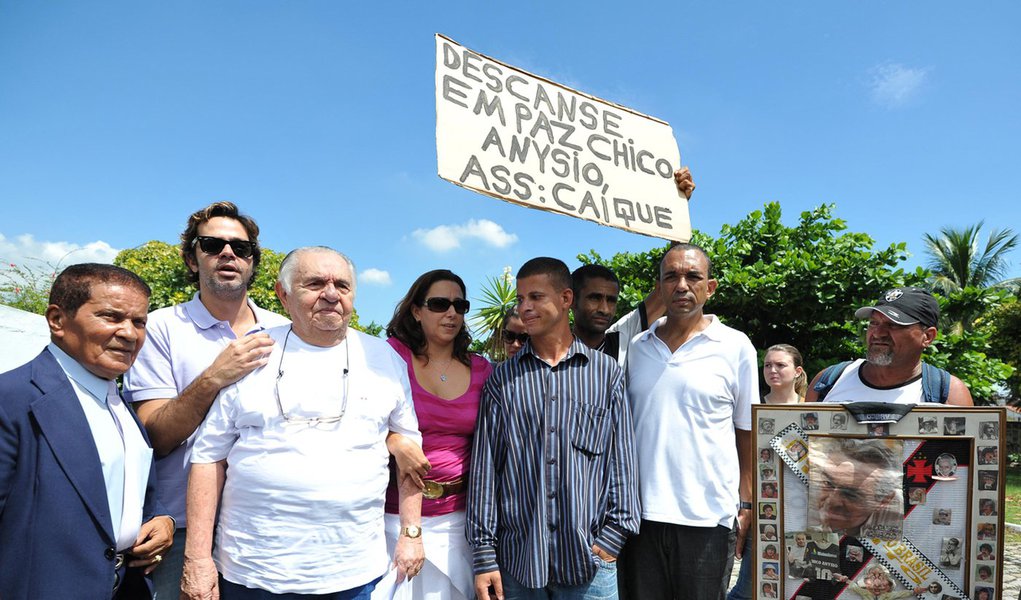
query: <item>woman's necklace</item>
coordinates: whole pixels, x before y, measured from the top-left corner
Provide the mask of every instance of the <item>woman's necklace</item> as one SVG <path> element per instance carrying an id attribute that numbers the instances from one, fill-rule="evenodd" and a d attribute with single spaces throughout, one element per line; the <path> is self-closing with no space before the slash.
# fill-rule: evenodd
<path id="1" fill-rule="evenodd" d="M 451 356 L 447 361 L 446 365 L 441 369 L 437 369 L 439 372 L 439 377 L 440 381 L 445 383 L 448 379 L 447 372 L 453 361 L 454 358 L 452 354 Z"/>

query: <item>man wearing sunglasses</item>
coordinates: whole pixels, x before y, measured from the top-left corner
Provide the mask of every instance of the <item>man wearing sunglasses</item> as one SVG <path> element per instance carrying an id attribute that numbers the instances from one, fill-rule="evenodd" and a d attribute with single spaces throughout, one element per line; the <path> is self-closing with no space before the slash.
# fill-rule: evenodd
<path id="1" fill-rule="evenodd" d="M 187 496 L 190 522 L 182 587 L 186 599 L 211 598 L 219 590 L 224 598 L 308 597 L 358 600 L 367 598 L 390 564 L 384 532 L 384 503 L 389 480 L 387 438 L 391 430 L 421 445 L 406 364 L 386 342 L 350 328 L 356 288 L 354 268 L 347 257 L 327 247 L 295 249 L 282 261 L 276 291 L 294 323 L 267 331 L 275 342 L 267 367 L 257 369 L 220 393 L 196 436 Z M 401 478 L 399 488 L 400 535 L 394 557 L 400 579 L 416 576 L 424 563 L 421 523 L 421 493 L 410 478 Z"/>
<path id="2" fill-rule="evenodd" d="M 186 530 L 185 495 L 193 436 L 220 389 L 233 383 L 265 362 L 274 342 L 261 330 L 289 322 L 284 317 L 257 307 L 247 295 L 261 257 L 257 224 L 230 202 L 216 202 L 192 214 L 181 237 L 181 254 L 188 271 L 189 280 L 198 284 L 199 291 L 191 301 L 150 313 L 147 328 L 148 340 L 124 380 L 125 394 L 147 429 L 155 452 L 160 500 L 178 523 L 173 546 L 153 578 L 159 598 L 176 598 L 179 594 Z"/>

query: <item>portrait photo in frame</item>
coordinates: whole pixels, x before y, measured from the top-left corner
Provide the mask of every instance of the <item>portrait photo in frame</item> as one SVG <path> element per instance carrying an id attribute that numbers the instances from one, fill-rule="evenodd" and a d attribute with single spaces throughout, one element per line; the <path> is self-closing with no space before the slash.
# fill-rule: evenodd
<path id="1" fill-rule="evenodd" d="M 756 507 L 764 501 L 776 506 L 767 519 L 757 510 L 753 548 L 753 597 L 793 600 L 807 597 L 819 600 L 860 597 L 855 590 L 882 585 L 872 573 L 887 572 L 892 583 L 888 592 L 913 592 L 912 597 L 925 599 L 970 598 L 978 587 L 991 589 L 995 598 L 1003 588 L 1001 568 L 978 569 L 980 565 L 995 566 L 988 558 L 1003 555 L 1003 484 L 1006 419 L 1005 410 L 998 407 L 950 407 L 934 404 L 917 405 L 907 412 L 882 409 L 884 405 L 852 405 L 852 411 L 839 404 L 814 403 L 795 405 L 753 405 L 753 422 L 770 424 L 753 432 L 755 461 L 766 455 L 774 460 L 775 470 L 757 469 L 753 472 Z M 775 579 L 765 563 L 779 567 Z M 780 560 L 774 560 L 775 551 L 767 545 L 779 548 Z M 776 525 L 768 529 L 768 541 L 761 525 Z"/>

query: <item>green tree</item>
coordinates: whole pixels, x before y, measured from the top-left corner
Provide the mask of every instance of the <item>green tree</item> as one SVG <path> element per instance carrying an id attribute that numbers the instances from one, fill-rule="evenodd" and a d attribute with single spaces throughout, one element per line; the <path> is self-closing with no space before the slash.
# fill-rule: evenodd
<path id="1" fill-rule="evenodd" d="M 876 250 L 872 238 L 863 233 L 848 232 L 844 221 L 834 217 L 832 204 L 801 213 L 795 226 L 784 225 L 779 203 L 770 203 L 733 225 L 724 225 L 716 238 L 696 231 L 691 241 L 705 248 L 713 263 L 713 273 L 720 285 L 705 308 L 731 326 L 745 332 L 760 351 L 775 343 L 791 343 L 802 351 L 811 374 L 829 364 L 861 354 L 861 323 L 853 318 L 855 308 L 873 303 L 883 289 L 924 279 L 924 272 L 906 273 L 896 266 L 907 257 L 904 243 Z M 622 287 L 629 286 L 626 311 L 652 289 L 655 266 L 668 246 L 664 245 L 645 253 L 618 255 L 607 261 L 594 252 L 578 258 L 584 262 L 598 262 L 614 269 L 624 268 Z"/>
<path id="2" fill-rule="evenodd" d="M 153 290 L 150 300 L 150 311 L 184 302 L 192 298 L 198 289 L 197 285 L 188 281 L 187 269 L 180 255 L 179 246 L 160 241 L 149 241 L 135 248 L 123 250 L 114 258 L 114 264 L 132 270 L 145 280 Z M 248 294 L 259 307 L 287 316 L 287 314 L 276 295 L 275 286 L 281 263 L 285 254 L 263 247 L 258 271 Z M 360 325 L 356 311 L 351 320 L 351 326 L 377 337 L 383 328 L 373 322 L 366 326 Z"/>
<path id="3" fill-rule="evenodd" d="M 490 278 L 482 288 L 481 297 L 475 301 L 479 304 L 475 315 L 470 319 L 470 325 L 474 332 L 472 350 L 486 355 L 492 359 L 497 361 L 506 359 L 500 338 L 506 314 L 516 302 L 516 290 L 513 276 L 510 267 L 506 267 L 502 275 Z"/>
<path id="4" fill-rule="evenodd" d="M 997 302 L 995 295 L 998 288 L 1016 291 L 1021 285 L 1021 278 L 1002 279 L 1009 267 L 1007 255 L 1021 243 L 1021 238 L 1010 229 L 992 230 L 980 252 L 983 222 L 974 225 L 962 228 L 943 227 L 938 235 L 925 234 L 923 238 L 929 258 L 929 268 L 931 272 L 928 282 L 933 290 L 947 297 L 963 291 L 956 301 L 946 306 L 943 314 L 942 325 L 945 330 L 957 332 L 973 329 L 975 320 L 981 316 L 991 302 Z"/>
<path id="5" fill-rule="evenodd" d="M 990 347 L 994 355 L 1013 367 L 1014 371 L 1007 379 L 1007 386 L 1009 394 L 1009 403 L 1016 405 L 1021 405 L 1021 301 L 1009 299 L 989 312 L 988 322 L 992 332 L 990 336 Z"/>
<path id="6" fill-rule="evenodd" d="M 1010 267 L 1006 256 L 1021 243 L 1021 238 L 1010 229 L 993 229 L 980 253 L 981 233 L 984 221 L 963 228 L 943 227 L 938 235 L 925 234 L 923 238 L 929 258 L 929 269 L 932 273 L 931 281 L 934 289 L 945 293 L 968 287 L 984 288 L 991 287 L 1008 287 L 1016 289 L 1021 282 L 1021 278 L 1001 279 Z"/>
<path id="7" fill-rule="evenodd" d="M 969 329 L 955 328 L 947 329 L 942 327 L 934 343 L 927 349 L 924 357 L 925 361 L 949 371 L 961 379 L 968 387 L 977 405 L 994 405 L 998 404 L 1015 371 L 1014 367 L 1000 359 L 1004 355 L 998 352 L 993 342 L 997 331 L 988 318 L 979 318 Z M 1009 293 L 988 289 L 982 290 L 972 287 L 967 287 L 960 290 L 949 292 L 945 296 L 935 295 L 939 301 L 942 315 L 953 310 L 954 306 L 972 305 L 983 314 L 995 315 L 1003 302 L 1014 302 Z"/>

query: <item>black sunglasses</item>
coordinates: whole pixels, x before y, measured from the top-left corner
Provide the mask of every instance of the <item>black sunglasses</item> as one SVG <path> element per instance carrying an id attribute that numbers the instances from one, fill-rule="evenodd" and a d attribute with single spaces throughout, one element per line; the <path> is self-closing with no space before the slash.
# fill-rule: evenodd
<path id="1" fill-rule="evenodd" d="M 462 315 L 466 314 L 470 308 L 470 303 L 467 299 L 457 298 L 452 300 L 447 298 L 439 297 L 426 298 L 423 305 L 432 312 L 441 313 L 447 312 L 452 305 L 456 313 Z"/>
<path id="2" fill-rule="evenodd" d="M 203 236 L 197 236 L 193 243 L 193 248 L 196 244 L 205 254 L 216 255 L 222 252 L 225 246 L 229 244 L 234 254 L 240 258 L 249 258 L 253 256 L 257 247 L 256 242 L 235 239 L 227 240 L 215 237 Z"/>
<path id="3" fill-rule="evenodd" d="M 529 338 L 529 334 L 525 332 L 517 333 L 507 330 L 503 330 L 502 335 L 503 343 L 510 344 L 517 342 L 523 345 Z"/>

